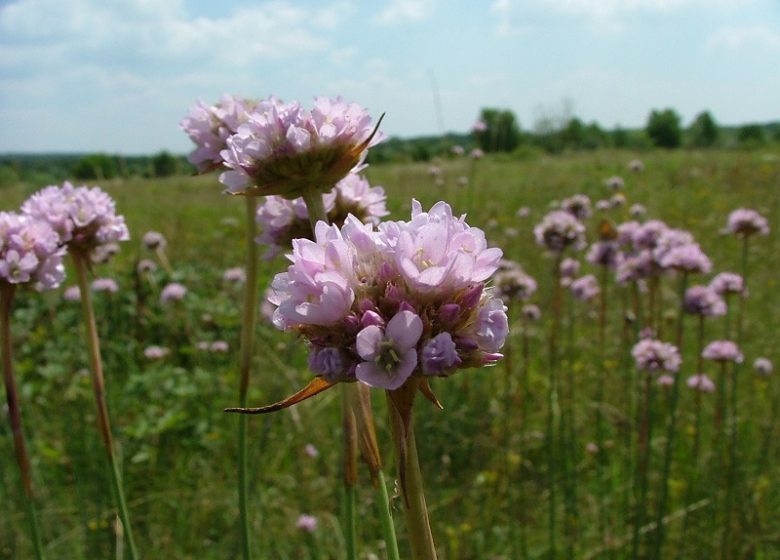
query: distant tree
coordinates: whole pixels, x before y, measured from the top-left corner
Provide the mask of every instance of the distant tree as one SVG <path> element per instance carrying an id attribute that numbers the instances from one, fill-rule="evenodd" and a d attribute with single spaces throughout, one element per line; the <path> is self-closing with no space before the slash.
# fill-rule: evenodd
<path id="1" fill-rule="evenodd" d="M 14 185 L 20 181 L 19 175 L 14 167 L 10 165 L 0 165 L 0 188 Z"/>
<path id="2" fill-rule="evenodd" d="M 627 131 L 618 125 L 611 133 L 611 142 L 614 147 L 620 148 L 627 147 L 629 143 L 629 137 Z"/>
<path id="3" fill-rule="evenodd" d="M 482 150 L 486 152 L 511 152 L 520 143 L 520 128 L 513 111 L 493 108 L 483 108 L 479 119 L 484 125 L 481 130 L 474 130 L 475 139 Z"/>
<path id="4" fill-rule="evenodd" d="M 712 147 L 717 142 L 719 135 L 719 129 L 714 119 L 709 111 L 702 111 L 694 120 L 690 126 L 689 131 L 691 144 L 695 147 Z"/>
<path id="5" fill-rule="evenodd" d="M 178 172 L 178 159 L 167 151 L 161 151 L 153 156 L 151 161 L 154 177 L 166 177 L 174 175 Z"/>
<path id="6" fill-rule="evenodd" d="M 757 124 L 748 124 L 739 128 L 737 137 L 741 146 L 756 146 L 765 143 L 766 139 L 764 130 L 762 126 Z"/>
<path id="7" fill-rule="evenodd" d="M 648 118 L 646 129 L 646 133 L 655 146 L 666 148 L 675 148 L 681 145 L 682 134 L 679 115 L 672 109 L 669 108 L 661 111 L 653 110 Z"/>
<path id="8" fill-rule="evenodd" d="M 79 159 L 74 166 L 72 170 L 73 176 L 77 179 L 87 180 L 91 179 L 102 180 L 113 178 L 117 176 L 117 167 L 115 158 L 104 154 L 90 154 Z"/>

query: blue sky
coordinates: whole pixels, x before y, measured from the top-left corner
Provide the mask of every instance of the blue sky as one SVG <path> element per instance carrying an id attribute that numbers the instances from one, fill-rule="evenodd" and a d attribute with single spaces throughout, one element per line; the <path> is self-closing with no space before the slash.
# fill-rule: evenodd
<path id="1" fill-rule="evenodd" d="M 223 92 L 308 102 L 316 95 L 338 95 L 368 107 L 373 114 L 387 113 L 382 130 L 391 135 L 409 136 L 469 129 L 482 106 L 506 107 L 514 110 L 523 128 L 530 129 L 542 117 L 570 113 L 605 126 L 642 126 L 651 108 L 675 107 L 687 124 L 700 111 L 708 108 L 723 125 L 780 119 L 780 1 L 771 0 L 343 0 L 253 2 L 241 0 L 0 0 L 0 152 L 91 151 L 150 153 L 162 149 L 185 153 L 191 146 L 177 124 L 196 100 L 216 101 Z M 432 76 L 440 91 L 442 124 L 435 112 Z"/>

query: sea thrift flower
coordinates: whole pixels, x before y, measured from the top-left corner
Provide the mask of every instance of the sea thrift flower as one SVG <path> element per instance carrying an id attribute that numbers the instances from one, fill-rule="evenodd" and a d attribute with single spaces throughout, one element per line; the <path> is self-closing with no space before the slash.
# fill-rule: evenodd
<path id="1" fill-rule="evenodd" d="M 186 287 L 178 283 L 169 283 L 162 289 L 160 297 L 160 302 L 164 304 L 173 301 L 179 301 L 183 299 L 188 291 Z"/>
<path id="2" fill-rule="evenodd" d="M 65 182 L 62 187 L 48 186 L 34 194 L 23 203 L 22 208 L 23 213 L 45 221 L 59 234 L 61 243 L 66 244 L 71 249 L 92 256 L 94 252 L 104 245 L 129 239 L 129 233 L 122 216 L 116 215 L 114 200 L 98 187 L 89 188 L 84 186 L 74 188 L 69 182 Z"/>
<path id="3" fill-rule="evenodd" d="M 394 390 L 412 376 L 433 375 L 447 376 L 457 369 L 491 364 L 502 357 L 499 353 L 509 330 L 504 303 L 485 287 L 485 283 L 496 270 L 501 256 L 501 250 L 488 248 L 483 232 L 466 224 L 464 217 L 456 218 L 447 204 L 438 203 L 425 213 L 417 201 L 413 201 L 412 218 L 409 222 L 384 222 L 377 228 L 350 215 L 341 227 L 318 222 L 314 240 L 298 239 L 293 241 L 288 271 L 275 277 L 269 301 L 278 306 L 273 321 L 278 328 L 298 332 L 310 342 L 309 364 L 314 373 L 332 382 L 358 379 L 372 386 Z"/>
<path id="4" fill-rule="evenodd" d="M 461 187 L 464 187 L 468 185 L 468 177 L 463 176 L 459 176 L 456 180 L 456 184 Z"/>
<path id="5" fill-rule="evenodd" d="M 476 120 L 472 126 L 472 131 L 476 133 L 483 132 L 485 132 L 488 128 L 487 124 L 484 121 L 480 120 Z"/>
<path id="6" fill-rule="evenodd" d="M 494 276 L 493 285 L 497 295 L 508 305 L 511 301 L 528 299 L 537 290 L 537 283 L 533 278 L 523 271 L 519 264 L 509 261 L 502 260 L 499 264 L 499 269 Z"/>
<path id="7" fill-rule="evenodd" d="M 684 299 L 684 311 L 691 314 L 706 316 L 720 316 L 725 314 L 727 310 L 726 302 L 713 290 L 710 287 L 702 285 L 697 285 L 687 288 Z"/>
<path id="8" fill-rule="evenodd" d="M 640 223 L 636 221 L 623 222 L 617 226 L 617 241 L 620 246 L 625 247 L 633 247 L 633 237 L 640 226 Z"/>
<path id="9" fill-rule="evenodd" d="M 109 262 L 119 251 L 119 245 L 116 243 L 108 243 L 95 248 L 90 257 L 91 262 L 95 264 L 103 264 Z"/>
<path id="10" fill-rule="evenodd" d="M 639 342 L 633 347 L 632 352 L 637 368 L 642 371 L 651 372 L 658 372 L 677 373 L 682 362 L 678 349 L 674 345 L 654 339 L 644 339 Z"/>
<path id="11" fill-rule="evenodd" d="M 137 263 L 136 269 L 139 274 L 144 274 L 151 273 L 157 270 L 157 265 L 155 262 L 148 259 L 142 259 Z"/>
<path id="12" fill-rule="evenodd" d="M 622 177 L 618 176 L 611 176 L 605 180 L 605 184 L 609 189 L 617 191 L 623 189 L 624 185 L 624 181 Z"/>
<path id="13" fill-rule="evenodd" d="M 687 385 L 689 388 L 697 390 L 703 393 L 712 393 L 715 389 L 715 385 L 713 381 L 704 373 L 700 373 L 692 376 L 688 378 Z"/>
<path id="14" fill-rule="evenodd" d="M 144 245 L 150 250 L 165 249 L 167 245 L 167 242 L 165 238 L 161 233 L 154 231 L 149 231 L 144 234 L 142 240 Z"/>
<path id="15" fill-rule="evenodd" d="M 616 193 L 610 197 L 609 202 L 611 208 L 619 208 L 625 205 L 627 201 L 625 196 L 621 193 Z"/>
<path id="16" fill-rule="evenodd" d="M 80 301 L 81 297 L 80 290 L 78 286 L 70 286 L 65 290 L 63 294 L 63 298 L 67 301 L 74 302 Z"/>
<path id="17" fill-rule="evenodd" d="M 538 321 L 541 317 L 541 312 L 538 306 L 534 304 L 527 304 L 522 307 L 521 313 L 524 319 L 531 322 Z"/>
<path id="18" fill-rule="evenodd" d="M 307 456 L 311 458 L 315 458 L 319 456 L 319 452 L 317 448 L 313 444 L 309 443 L 304 446 L 304 451 Z"/>
<path id="19" fill-rule="evenodd" d="M 268 196 L 259 207 L 257 213 L 257 222 L 262 226 L 262 234 L 257 238 L 257 242 L 266 244 L 270 247 L 264 256 L 270 258 L 285 250 L 289 250 L 293 238 L 313 238 L 306 205 L 303 199 L 287 200 L 279 196 Z M 323 196 L 323 203 L 330 223 L 341 226 L 348 215 L 352 214 L 363 222 L 377 225 L 381 219 L 389 214 L 385 206 L 386 196 L 383 188 L 379 186 L 372 187 L 365 178 L 352 172 L 339 182 L 333 190 Z"/>
<path id="20" fill-rule="evenodd" d="M 109 278 L 97 278 L 92 282 L 91 287 L 93 291 L 98 292 L 103 292 L 116 293 L 119 289 L 117 283 L 113 279 Z"/>
<path id="21" fill-rule="evenodd" d="M 575 259 L 570 258 L 566 258 L 561 261 L 559 269 L 560 276 L 563 278 L 571 278 L 577 275 L 580 269 L 580 263 Z"/>
<path id="22" fill-rule="evenodd" d="M 385 329 L 375 325 L 370 325 L 359 332 L 356 338 L 356 349 L 361 358 L 366 361 L 358 364 L 356 371 L 356 378 L 370 386 L 391 390 L 399 388 L 417 367 L 417 355 L 416 346 L 422 333 L 423 323 L 419 316 L 411 311 L 404 310 L 397 313 L 388 323 Z M 428 353 L 434 354 L 428 361 L 437 370 L 424 373 L 438 372 L 440 363 L 453 359 L 451 355 L 440 356 L 439 352 L 451 354 L 459 362 L 450 334 L 446 333 L 449 337 L 449 342 L 452 347 L 441 350 L 437 348 Z M 424 348 L 428 348 L 437 339 L 431 339 Z M 444 342 L 440 346 L 445 347 Z"/>
<path id="23" fill-rule="evenodd" d="M 164 347 L 157 346 L 153 345 L 148 347 L 144 351 L 144 355 L 147 359 L 156 360 L 161 359 L 167 356 L 170 352 L 170 350 Z"/>
<path id="24" fill-rule="evenodd" d="M 242 267 L 233 267 L 235 268 L 230 268 L 224 271 L 222 277 L 223 281 L 227 283 L 242 284 L 245 282 L 246 277 L 246 273 Z"/>
<path id="25" fill-rule="evenodd" d="M 661 257 L 657 259 L 658 264 L 663 268 L 676 270 L 689 273 L 708 273 L 712 267 L 711 261 L 703 252 L 698 244 L 694 243 L 689 243 L 673 247 L 664 252 Z M 658 248 L 656 248 L 654 254 L 658 254 Z"/>
<path id="26" fill-rule="evenodd" d="M 605 211 L 611 209 L 611 204 L 609 200 L 601 199 L 595 203 L 595 209 L 598 211 Z"/>
<path id="27" fill-rule="evenodd" d="M 585 451 L 590 455 L 594 455 L 598 454 L 599 450 L 599 449 L 598 445 L 594 442 L 588 442 L 585 447 Z"/>
<path id="28" fill-rule="evenodd" d="M 674 383 L 674 376 L 667 374 L 659 375 L 656 381 L 657 384 L 662 387 L 671 387 Z"/>
<path id="29" fill-rule="evenodd" d="M 594 275 L 589 274 L 573 281 L 570 286 L 573 296 L 580 301 L 587 302 L 591 300 L 600 294 L 600 289 L 598 281 Z"/>
<path id="30" fill-rule="evenodd" d="M 564 199 L 561 203 L 561 210 L 565 211 L 571 214 L 576 218 L 580 220 L 586 219 L 592 214 L 591 205 L 591 201 L 589 197 L 583 194 L 576 194 L 571 197 Z"/>
<path id="31" fill-rule="evenodd" d="M 189 161 L 202 173 L 221 167 L 223 163 L 221 152 L 226 149 L 226 141 L 229 136 L 236 133 L 240 125 L 248 119 L 248 113 L 254 106 L 254 102 L 235 96 L 224 95 L 218 104 L 209 106 L 199 102 L 191 108 L 188 116 L 181 122 L 180 126 L 195 144 L 196 148 L 188 157 Z"/>
<path id="32" fill-rule="evenodd" d="M 665 223 L 659 220 L 652 220 L 636 226 L 632 236 L 632 243 L 635 250 L 647 249 L 651 250 L 655 249 L 658 242 L 661 237 L 669 228 Z"/>
<path id="33" fill-rule="evenodd" d="M 450 150 L 452 154 L 456 156 L 460 156 L 464 155 L 465 151 L 462 145 L 455 145 Z"/>
<path id="34" fill-rule="evenodd" d="M 644 217 L 646 215 L 647 211 L 645 206 L 637 203 L 632 205 L 629 209 L 629 214 L 632 218 L 637 219 Z"/>
<path id="35" fill-rule="evenodd" d="M 753 363 L 753 367 L 756 373 L 762 376 L 768 376 L 772 374 L 773 370 L 773 364 L 768 358 L 760 357 L 755 359 Z"/>
<path id="36" fill-rule="evenodd" d="M 622 256 L 619 244 L 615 241 L 598 241 L 591 245 L 586 256 L 586 260 L 592 264 L 613 269 L 621 262 Z"/>
<path id="37" fill-rule="evenodd" d="M 475 148 L 470 151 L 469 156 L 471 158 L 475 160 L 483 159 L 484 155 L 484 151 L 479 148 Z"/>
<path id="38" fill-rule="evenodd" d="M 533 229 L 537 244 L 554 253 L 560 253 L 569 247 L 579 250 L 585 246 L 585 228 L 583 224 L 567 211 L 555 210 L 546 215 L 543 220 Z"/>
<path id="39" fill-rule="evenodd" d="M 316 98 L 314 108 L 310 111 L 304 109 L 296 102 L 286 104 L 272 97 L 258 103 L 248 115 L 246 122 L 238 127 L 237 132 L 227 139 L 227 147 L 220 154 L 229 170 L 221 174 L 220 180 L 232 194 L 266 195 L 279 195 L 293 200 L 311 190 L 327 192 L 350 172 L 359 170 L 368 148 L 382 141 L 366 110 L 355 104 L 347 104 L 340 99 Z"/>
<path id="40" fill-rule="evenodd" d="M 644 165 L 642 161 L 637 159 L 633 159 L 635 160 L 631 160 L 628 164 L 629 169 L 633 172 L 637 173 L 643 171 L 645 166 Z"/>
<path id="41" fill-rule="evenodd" d="M 296 527 L 301 530 L 307 532 L 311 533 L 317 530 L 318 524 L 318 519 L 314 516 L 307 514 L 301 514 L 296 522 Z"/>
<path id="42" fill-rule="evenodd" d="M 753 209 L 740 208 L 731 212 L 728 217 L 727 230 L 731 233 L 736 235 L 748 237 L 757 234 L 766 235 L 770 232 L 767 219 Z"/>
<path id="43" fill-rule="evenodd" d="M 530 208 L 526 206 L 524 206 L 519 208 L 516 212 L 516 216 L 519 218 L 524 218 L 529 216 L 531 212 Z"/>
<path id="44" fill-rule="evenodd" d="M 436 165 L 430 165 L 427 170 L 428 174 L 429 175 L 433 177 L 437 177 L 441 175 L 442 171 L 440 166 Z"/>
<path id="45" fill-rule="evenodd" d="M 721 296 L 733 294 L 741 294 L 744 289 L 744 281 L 741 275 L 730 272 L 721 272 L 714 277 L 710 282 L 709 287 L 716 293 Z"/>
<path id="46" fill-rule="evenodd" d="M 218 340 L 211 343 L 209 349 L 213 353 L 225 353 L 229 351 L 229 345 L 227 341 L 222 340 Z"/>
<path id="47" fill-rule="evenodd" d="M 17 284 L 31 283 L 39 291 L 58 287 L 64 277 L 64 268 L 62 262 L 64 250 L 60 248 L 58 234 L 47 222 L 30 216 L 14 213 L 0 212 L 0 283 Z"/>
<path id="48" fill-rule="evenodd" d="M 707 345 L 702 352 L 702 358 L 720 362 L 733 361 L 741 364 L 743 358 L 742 354 L 737 345 L 733 341 L 725 340 L 716 340 Z"/>

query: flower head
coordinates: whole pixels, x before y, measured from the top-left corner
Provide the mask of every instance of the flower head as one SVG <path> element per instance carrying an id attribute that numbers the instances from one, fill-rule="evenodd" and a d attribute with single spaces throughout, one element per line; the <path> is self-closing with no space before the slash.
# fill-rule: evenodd
<path id="1" fill-rule="evenodd" d="M 394 390 L 412 376 L 452 374 L 457 368 L 479 366 L 501 359 L 499 352 L 509 331 L 504 303 L 485 287 L 485 283 L 496 270 L 501 256 L 501 250 L 488 248 L 483 232 L 468 225 L 463 217 L 456 218 L 447 204 L 439 203 L 426 212 L 414 201 L 411 221 L 383 222 L 376 228 L 349 215 L 341 227 L 318 222 L 313 240 L 295 239 L 287 272 L 275 276 L 269 301 L 276 306 L 273 323 L 279 328 L 298 332 L 310 342 L 309 364 L 314 373 L 332 382 L 358 379 L 372 386 Z"/>
<path id="2" fill-rule="evenodd" d="M 90 256 L 95 255 L 98 261 L 103 259 L 105 255 L 100 254 L 101 246 L 129 239 L 129 233 L 122 216 L 116 214 L 114 200 L 98 187 L 89 188 L 85 186 L 75 187 L 70 182 L 65 182 L 62 187 L 48 186 L 34 194 L 23 203 L 22 212 L 37 219 L 46 221 L 59 235 L 61 243 L 66 244 L 69 248 Z"/>
<path id="3" fill-rule="evenodd" d="M 624 181 L 622 177 L 618 176 L 611 176 L 604 181 L 605 185 L 608 188 L 615 191 L 623 189 L 624 185 Z"/>
<path id="4" fill-rule="evenodd" d="M 647 372 L 656 372 L 677 373 L 682 362 L 677 346 L 654 339 L 644 339 L 637 343 L 632 350 L 632 355 L 634 358 L 638 369 Z"/>
<path id="5" fill-rule="evenodd" d="M 696 285 L 687 289 L 684 298 L 684 310 L 688 313 L 696 315 L 709 316 L 720 316 L 725 314 L 727 310 L 726 302 L 713 290 L 710 287 L 702 285 Z"/>
<path id="6" fill-rule="evenodd" d="M 768 358 L 760 357 L 755 359 L 753 363 L 753 367 L 755 371 L 758 375 L 764 376 L 768 376 L 772 374 L 773 370 L 773 364 Z"/>
<path id="7" fill-rule="evenodd" d="M 712 393 L 715 389 L 715 384 L 705 373 L 699 373 L 688 378 L 687 383 L 688 387 L 703 393 Z"/>
<path id="8" fill-rule="evenodd" d="M 720 362 L 734 361 L 733 362 L 741 363 L 743 359 L 742 353 L 735 342 L 728 340 L 716 340 L 707 345 L 702 352 L 702 358 Z"/>
<path id="9" fill-rule="evenodd" d="M 326 192 L 351 171 L 359 169 L 368 148 L 381 141 L 367 111 L 356 104 L 348 104 L 340 99 L 316 98 L 312 111 L 303 109 L 297 102 L 285 103 L 272 97 L 258 103 L 249 113 L 246 120 L 226 142 L 226 148 L 220 154 L 229 170 L 221 174 L 220 180 L 232 194 L 265 195 L 279 195 L 289 199 L 297 198 L 310 189 Z"/>
<path id="10" fill-rule="evenodd" d="M 728 217 L 727 228 L 728 232 L 740 236 L 748 237 L 756 234 L 767 235 L 769 232 L 768 220 L 755 210 L 744 208 L 739 208 L 731 212 Z"/>
<path id="11" fill-rule="evenodd" d="M 588 274 L 573 281 L 570 286 L 573 296 L 577 299 L 583 302 L 587 302 L 598 296 L 601 292 L 598 281 L 593 274 Z"/>
<path id="12" fill-rule="evenodd" d="M 147 231 L 143 236 L 142 240 L 144 245 L 150 250 L 165 249 L 167 245 L 167 242 L 164 236 L 160 233 L 156 231 Z"/>
<path id="13" fill-rule="evenodd" d="M 569 247 L 579 250 L 585 246 L 585 227 L 579 220 L 570 213 L 560 210 L 553 210 L 544 217 L 542 221 L 533 229 L 537 244 L 554 253 L 560 253 Z"/>
<path id="14" fill-rule="evenodd" d="M 189 155 L 188 159 L 201 173 L 221 167 L 223 163 L 221 152 L 226 149 L 226 141 L 229 136 L 236 133 L 239 126 L 247 120 L 249 111 L 254 107 L 254 102 L 235 96 L 224 95 L 219 103 L 210 106 L 200 102 L 191 108 L 188 116 L 179 125 L 195 144 L 197 148 Z"/>
<path id="15" fill-rule="evenodd" d="M 262 234 L 257 238 L 257 242 L 267 244 L 269 248 L 264 257 L 271 258 L 283 250 L 288 250 L 293 239 L 300 238 L 313 239 L 307 208 L 303 198 L 288 200 L 279 196 L 268 196 L 259 207 L 257 213 L 257 222 L 262 226 Z M 388 215 L 385 205 L 386 197 L 383 187 L 378 186 L 372 187 L 364 177 L 351 173 L 337 183 L 334 189 L 323 196 L 323 202 L 330 223 L 341 226 L 348 215 L 352 214 L 365 223 L 378 224 L 381 218 Z"/>
<path id="16" fill-rule="evenodd" d="M 93 281 L 91 285 L 91 289 L 96 292 L 101 292 L 116 293 L 119 289 L 116 281 L 110 278 L 98 278 Z"/>
<path id="17" fill-rule="evenodd" d="M 41 290 L 56 288 L 65 277 L 62 261 L 64 250 L 60 248 L 58 235 L 47 222 L 30 216 L 0 211 L 0 283 L 19 284 L 32 284 L 36 289 Z"/>
<path id="18" fill-rule="evenodd" d="M 63 294 L 63 298 L 67 301 L 74 302 L 80 301 L 81 297 L 80 291 L 79 287 L 74 285 L 75 286 L 70 286 L 65 290 Z"/>
<path id="19" fill-rule="evenodd" d="M 184 298 L 188 291 L 186 287 L 179 283 L 168 283 L 162 290 L 160 296 L 160 302 L 164 304 L 174 301 L 179 301 Z"/>
<path id="20" fill-rule="evenodd" d="M 245 271 L 243 267 L 235 267 L 224 270 L 222 277 L 223 281 L 227 283 L 238 284 L 243 284 L 246 279 L 246 275 Z"/>
<path id="21" fill-rule="evenodd" d="M 493 285 L 497 295 L 501 297 L 504 303 L 508 305 L 511 301 L 528 299 L 537 289 L 537 283 L 531 276 L 524 272 L 520 265 L 512 261 L 502 260 L 499 264 L 499 270 L 494 274 Z"/>
<path id="22" fill-rule="evenodd" d="M 745 290 L 744 281 L 741 275 L 730 272 L 722 272 L 718 274 L 710 281 L 709 286 L 714 292 L 721 296 L 733 294 L 741 294 Z"/>
<path id="23" fill-rule="evenodd" d="M 296 527 L 301 530 L 307 532 L 311 533 L 317 530 L 318 524 L 318 520 L 315 516 L 307 514 L 301 514 L 296 522 Z"/>
<path id="24" fill-rule="evenodd" d="M 579 220 L 587 219 L 592 214 L 591 201 L 587 195 L 581 194 L 576 194 L 568 198 L 562 200 L 561 205 L 561 210 L 569 213 Z"/>
<path id="25" fill-rule="evenodd" d="M 169 348 L 153 345 L 148 347 L 144 351 L 144 355 L 147 359 L 156 360 L 166 357 L 170 352 Z"/>

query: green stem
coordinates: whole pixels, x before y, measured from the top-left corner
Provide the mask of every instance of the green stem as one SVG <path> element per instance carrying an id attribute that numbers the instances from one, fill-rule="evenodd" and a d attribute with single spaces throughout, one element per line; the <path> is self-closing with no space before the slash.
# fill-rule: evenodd
<path id="1" fill-rule="evenodd" d="M 37 520 L 33 494 L 31 468 L 22 426 L 21 408 L 16 389 L 13 366 L 11 333 L 10 329 L 11 307 L 15 288 L 13 284 L 0 283 L 0 340 L 2 356 L 3 375 L 7 399 L 8 413 L 17 461 L 19 466 L 28 514 L 31 537 L 37 560 L 42 560 L 44 556 Z"/>
<path id="2" fill-rule="evenodd" d="M 548 403 L 547 420 L 547 448 L 549 493 L 548 498 L 548 537 L 549 555 L 552 560 L 557 557 L 556 536 L 556 487 L 557 483 L 555 453 L 555 412 L 557 397 L 557 379 L 558 357 L 557 339 L 560 328 L 561 316 L 561 302 L 562 296 L 560 272 L 561 255 L 558 255 L 554 261 L 553 278 L 553 291 L 551 308 L 552 312 L 552 320 L 548 343 L 548 356 L 550 371 L 550 378 L 547 399 Z"/>
<path id="3" fill-rule="evenodd" d="M 387 556 L 387 560 L 400 560 L 400 558 L 390 503 L 385 477 L 382 470 L 379 470 L 377 483 L 378 489 L 380 513 L 380 517 L 386 546 Z"/>
<path id="4" fill-rule="evenodd" d="M 73 261 L 81 296 L 82 312 L 84 317 L 93 388 L 97 409 L 97 416 L 98 428 L 106 451 L 110 476 L 115 500 L 119 516 L 122 523 L 129 556 L 130 560 L 135 560 L 138 556 L 130 522 L 129 514 L 121 481 L 119 468 L 115 455 L 105 392 L 105 386 L 98 334 L 87 274 L 88 255 L 75 250 L 71 254 Z"/>
<path id="5" fill-rule="evenodd" d="M 636 560 L 640 558 L 641 529 L 644 524 L 647 507 L 648 474 L 650 459 L 650 447 L 652 435 L 652 425 L 653 389 L 650 374 L 644 373 L 645 379 L 643 398 L 644 403 L 641 409 L 641 416 L 639 420 L 638 451 L 639 456 L 637 461 L 636 484 L 638 495 L 635 505 L 633 535 L 632 558 Z"/>
<path id="6" fill-rule="evenodd" d="M 671 465 L 674 453 L 674 441 L 676 432 L 677 416 L 677 405 L 679 394 L 680 379 L 681 375 L 678 371 L 674 376 L 674 380 L 669 400 L 669 414 L 667 424 L 666 442 L 664 454 L 663 467 L 661 479 L 661 489 L 656 520 L 656 528 L 652 558 L 662 558 L 662 553 L 665 534 L 664 517 L 666 513 Z M 688 279 L 688 274 L 683 271 L 680 280 L 678 298 L 678 316 L 675 341 L 678 351 L 682 354 L 682 349 L 684 326 L 684 302 Z"/>
<path id="7" fill-rule="evenodd" d="M 405 483 L 406 493 L 404 501 L 404 511 L 407 530 L 413 560 L 438 560 L 433 540 L 424 493 L 422 475 L 420 469 L 415 437 L 413 416 L 410 416 L 406 434 L 405 449 Z M 395 449 L 401 449 L 404 445 L 402 441 L 404 433 L 402 420 L 388 394 L 388 407 Z M 400 472 L 400 463 L 404 457 L 397 457 Z"/>
<path id="8" fill-rule="evenodd" d="M 609 289 L 609 267 L 603 266 L 601 277 L 601 290 L 598 323 L 598 342 L 599 346 L 598 361 L 598 377 L 596 381 L 596 392 L 595 396 L 596 412 L 597 478 L 600 489 L 598 506 L 599 512 L 598 519 L 600 543 L 604 545 L 607 532 L 607 516 L 606 499 L 610 492 L 610 484 L 605 475 L 608 457 L 604 452 L 604 418 L 603 411 L 604 389 L 606 381 L 606 325 Z"/>
<path id="9" fill-rule="evenodd" d="M 313 233 L 319 220 L 329 223 L 327 213 L 325 210 L 322 194 L 318 190 L 310 189 L 303 192 L 303 198 L 306 206 L 312 231 Z"/>
<path id="10" fill-rule="evenodd" d="M 245 271 L 246 277 L 244 286 L 240 348 L 239 378 L 239 406 L 246 407 L 248 390 L 254 352 L 254 339 L 257 311 L 257 288 L 258 250 L 255 238 L 257 234 L 256 217 L 257 202 L 255 197 L 246 196 L 245 201 L 246 239 Z M 248 464 L 247 441 L 247 416 L 242 414 L 238 419 L 238 494 L 240 521 L 241 549 L 244 560 L 250 560 L 252 556 L 251 549 L 250 526 L 248 507 Z"/>

